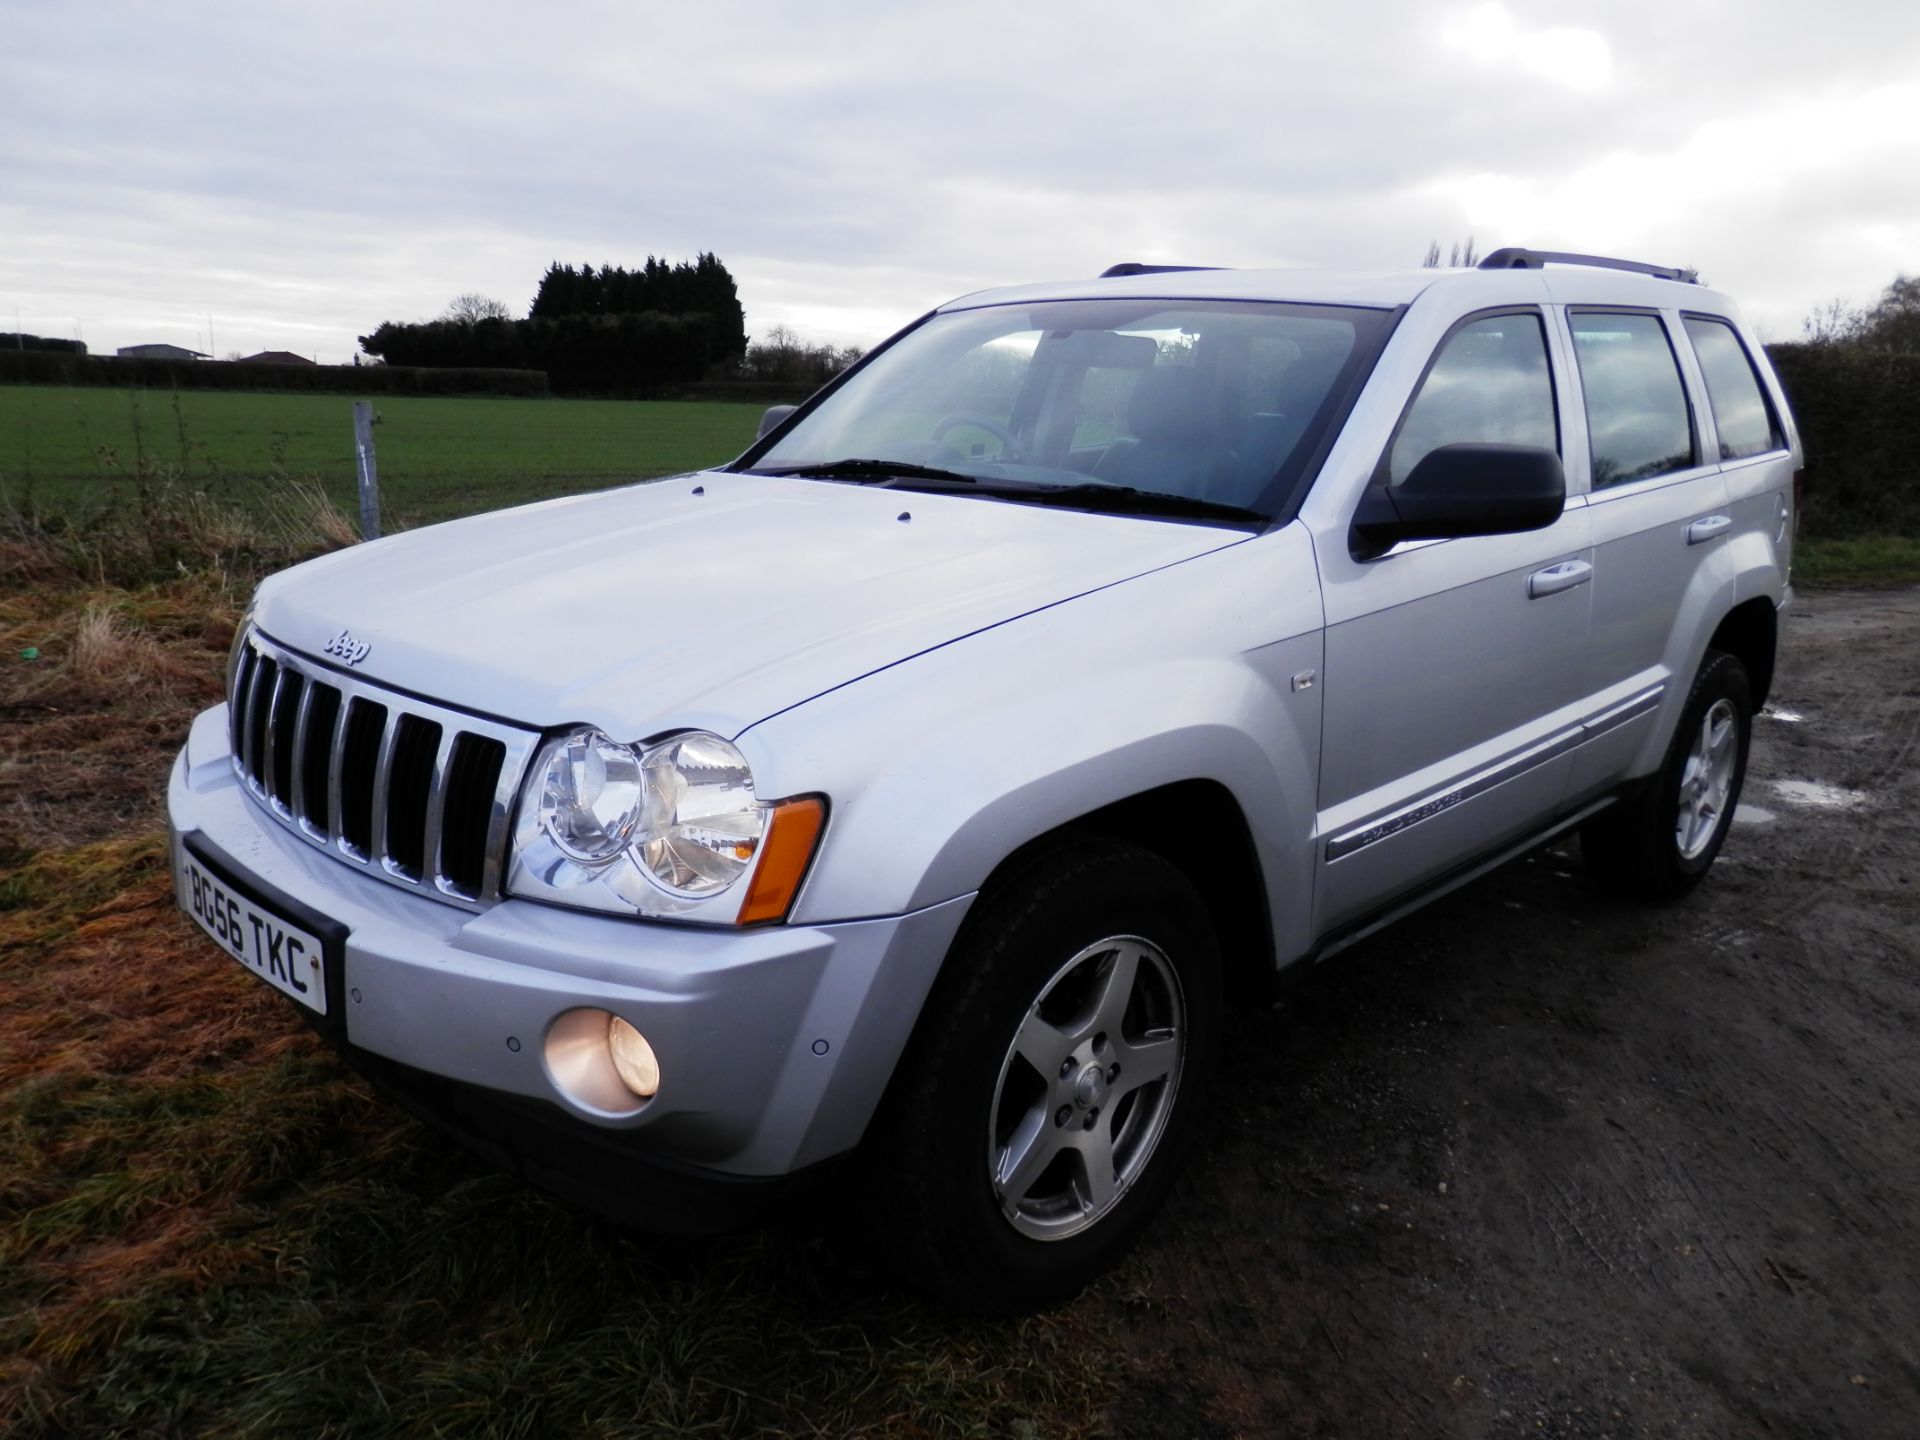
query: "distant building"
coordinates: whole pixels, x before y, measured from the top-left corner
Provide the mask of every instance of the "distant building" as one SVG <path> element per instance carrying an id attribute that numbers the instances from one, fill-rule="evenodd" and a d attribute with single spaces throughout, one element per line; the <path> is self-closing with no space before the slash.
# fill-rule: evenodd
<path id="1" fill-rule="evenodd" d="M 119 357 L 180 361 L 211 358 L 206 354 L 172 344 L 156 343 L 120 347 L 116 352 Z"/>
<path id="2" fill-rule="evenodd" d="M 314 366 L 316 362 L 309 357 L 282 350 L 270 350 L 243 357 L 240 363 L 258 363 Z"/>

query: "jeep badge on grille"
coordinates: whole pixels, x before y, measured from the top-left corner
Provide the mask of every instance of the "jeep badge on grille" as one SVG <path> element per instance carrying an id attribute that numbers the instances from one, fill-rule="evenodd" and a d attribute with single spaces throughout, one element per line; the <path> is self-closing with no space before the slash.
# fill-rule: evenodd
<path id="1" fill-rule="evenodd" d="M 357 665 L 366 657 L 370 650 L 370 643 L 356 640 L 344 629 L 323 647 L 323 653 L 342 659 L 349 666 Z"/>

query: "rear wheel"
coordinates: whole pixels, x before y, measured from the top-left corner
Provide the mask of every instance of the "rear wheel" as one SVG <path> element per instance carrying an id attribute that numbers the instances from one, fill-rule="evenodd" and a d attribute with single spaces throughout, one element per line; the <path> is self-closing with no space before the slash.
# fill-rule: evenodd
<path id="1" fill-rule="evenodd" d="M 1180 872 L 1148 851 L 1091 838 L 1030 863 L 979 902 L 900 1066 L 895 1091 L 867 1148 L 868 1188 L 886 1237 L 885 1257 L 904 1280 L 970 1309 L 1003 1312 L 1027 1309 L 1067 1297 L 1119 1258 L 1165 1199 L 1205 1100 L 1220 1019 L 1219 957 L 1205 906 Z"/>
<path id="2" fill-rule="evenodd" d="M 1751 736 L 1751 689 L 1744 667 L 1730 653 L 1710 651 L 1698 675 L 1661 770 L 1626 798 L 1588 823 L 1581 831 L 1582 850 L 1590 868 L 1616 889 L 1645 899 L 1664 900 L 1682 896 L 1702 879 L 1723 845 L 1742 789 Z"/>

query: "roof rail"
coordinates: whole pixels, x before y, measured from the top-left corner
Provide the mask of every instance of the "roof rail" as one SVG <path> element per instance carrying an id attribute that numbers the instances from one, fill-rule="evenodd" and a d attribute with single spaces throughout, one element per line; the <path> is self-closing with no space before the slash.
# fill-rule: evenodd
<path id="1" fill-rule="evenodd" d="M 1155 264 L 1139 262 L 1123 262 L 1111 266 L 1102 272 L 1099 278 L 1111 278 L 1149 274 L 1217 270 L 1224 267 L 1171 264 Z"/>
<path id="2" fill-rule="evenodd" d="M 1539 251 L 1518 247 L 1507 247 L 1490 252 L 1478 264 L 1479 269 L 1538 269 L 1549 263 L 1615 269 L 1683 283 L 1701 284 L 1697 271 L 1687 268 L 1661 266 L 1630 260 L 1569 252 Z"/>

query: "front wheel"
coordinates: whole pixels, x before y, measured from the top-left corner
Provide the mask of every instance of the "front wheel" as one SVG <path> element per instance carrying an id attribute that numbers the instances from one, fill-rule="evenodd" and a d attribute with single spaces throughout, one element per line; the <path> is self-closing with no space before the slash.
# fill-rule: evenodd
<path id="1" fill-rule="evenodd" d="M 1204 904 L 1180 872 L 1150 852 L 1096 838 L 1033 861 L 978 902 L 900 1066 L 895 1090 L 867 1148 L 869 1183 L 890 1265 L 908 1282 L 968 1308 L 996 1313 L 1030 1309 L 1070 1295 L 1119 1258 L 1165 1199 L 1204 1104 L 1220 1022 L 1220 957 Z"/>
<path id="2" fill-rule="evenodd" d="M 1710 651 L 1698 674 L 1661 770 L 1633 794 L 1589 822 L 1581 831 L 1582 851 L 1590 868 L 1616 889 L 1644 899 L 1667 900 L 1684 894 L 1702 879 L 1724 843 L 1743 784 L 1751 736 L 1752 703 L 1749 679 L 1739 659 L 1725 652 Z"/>

